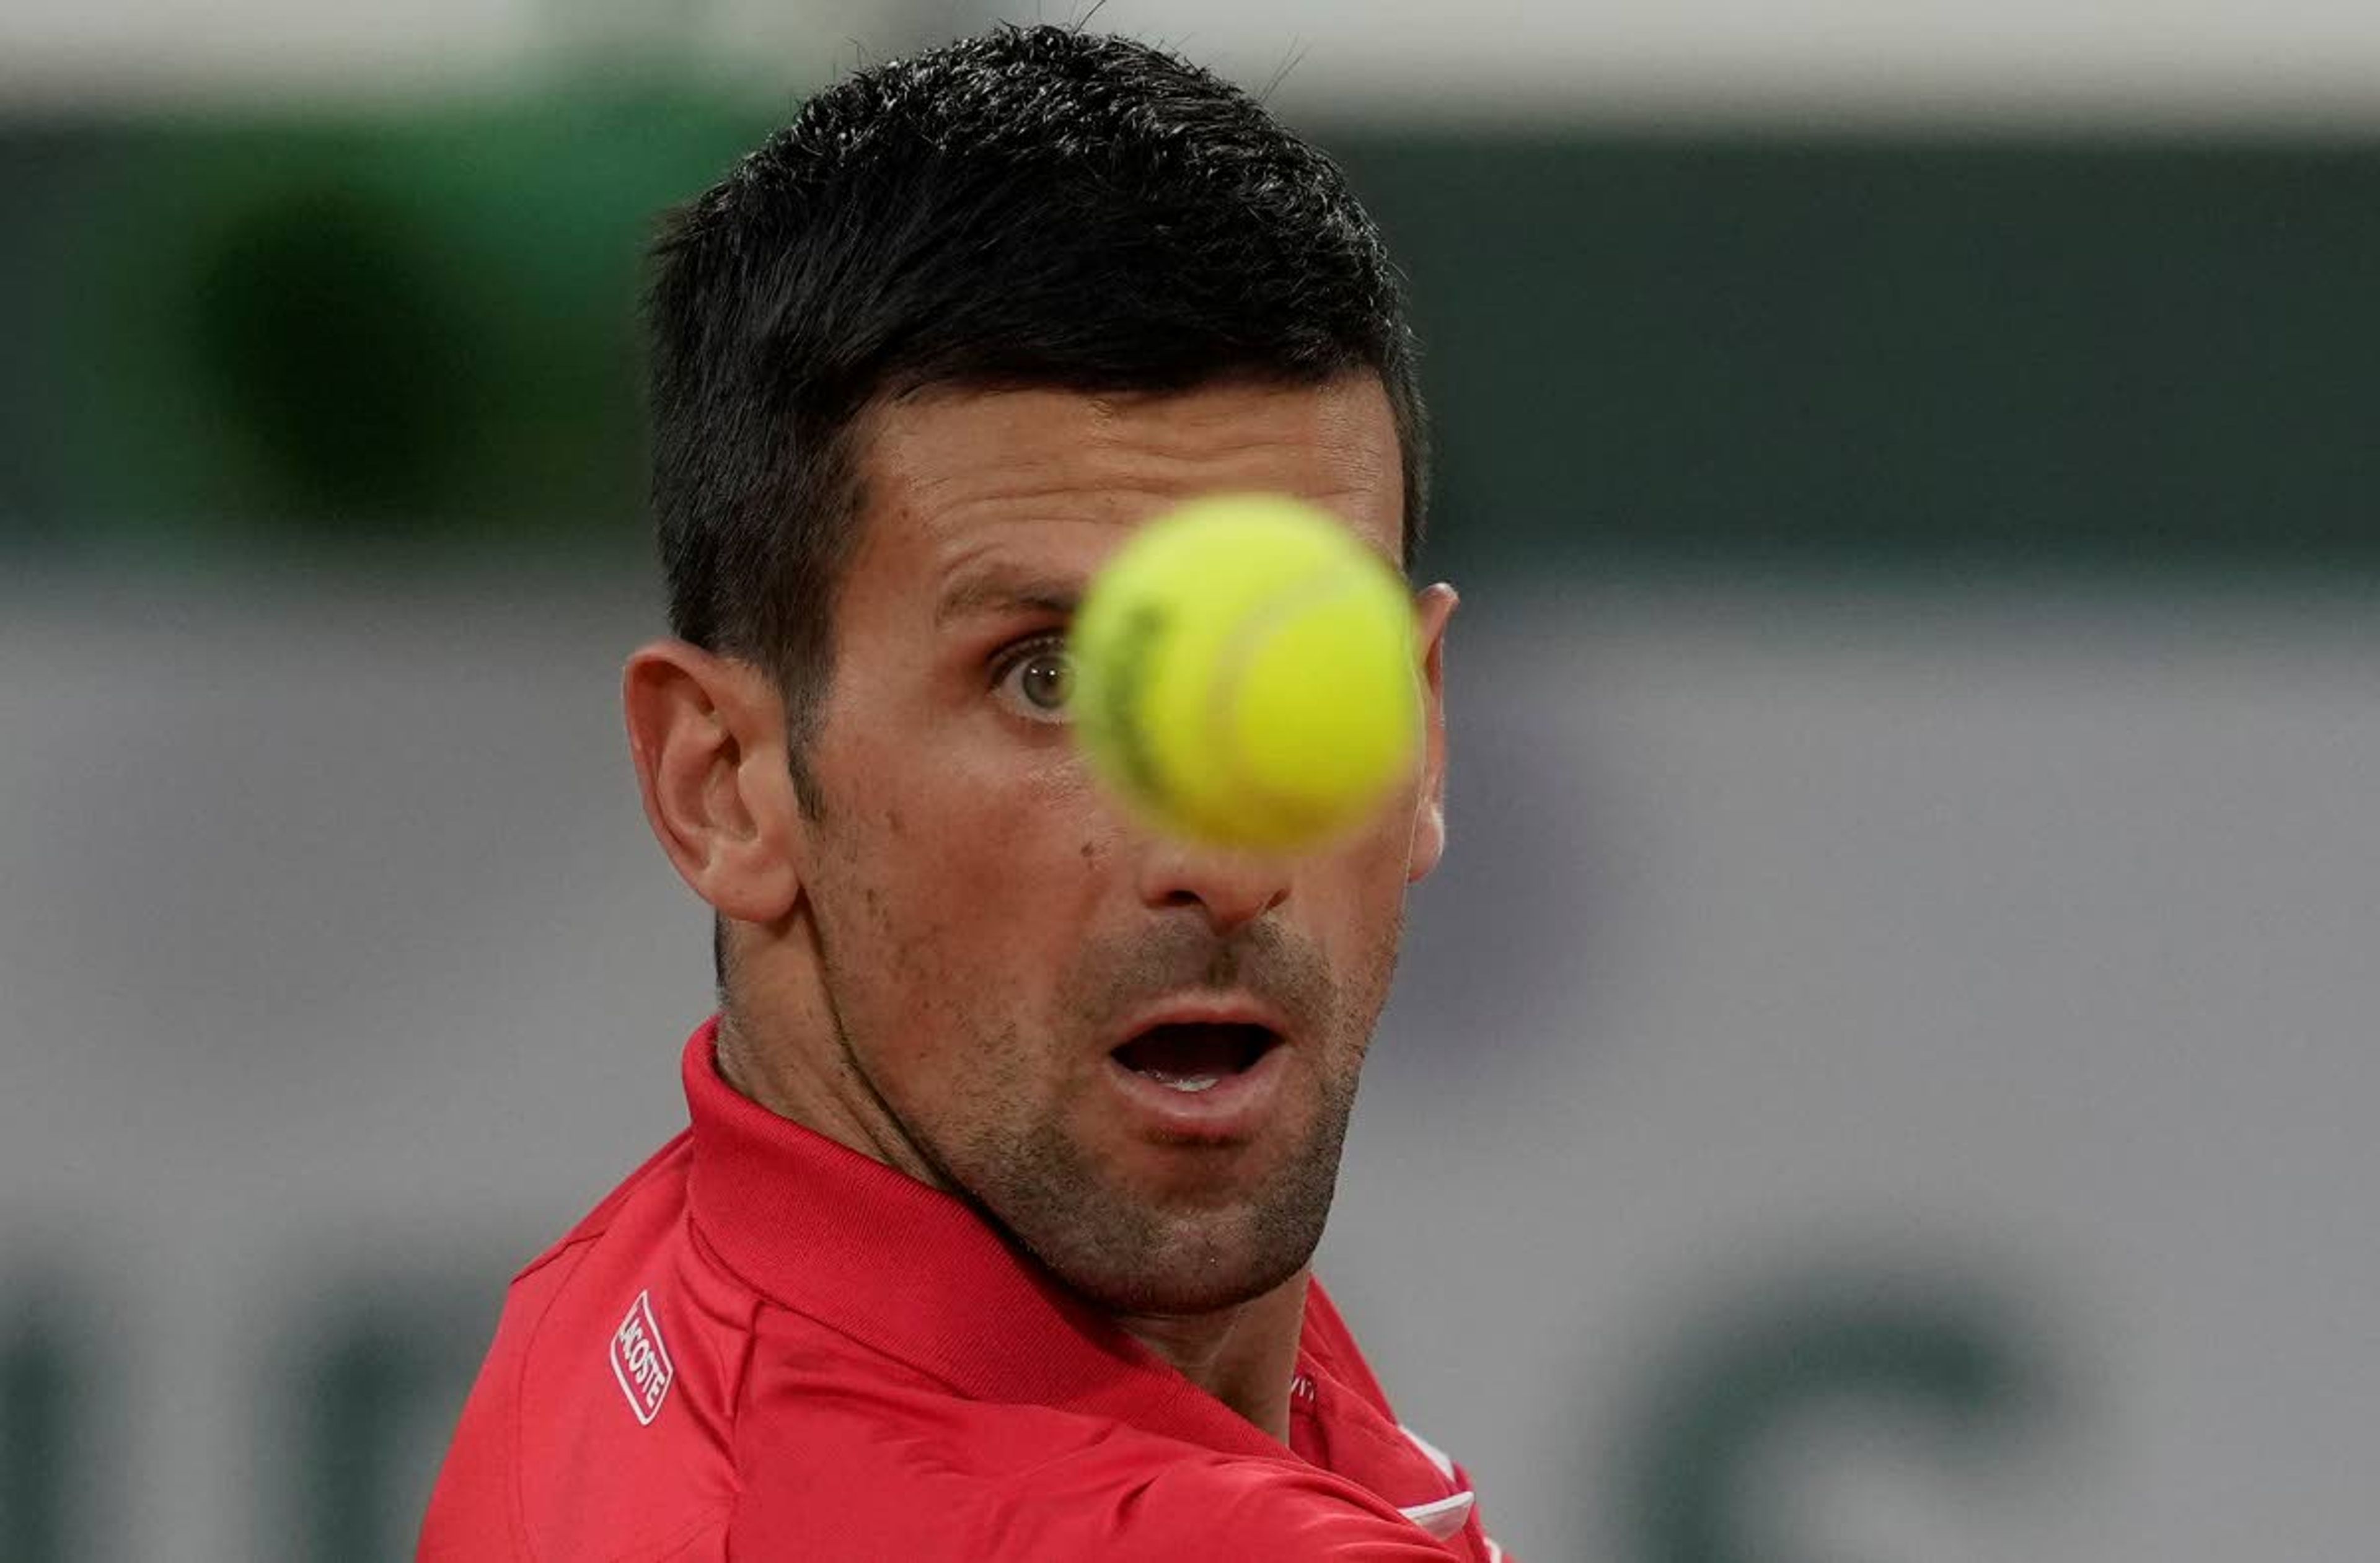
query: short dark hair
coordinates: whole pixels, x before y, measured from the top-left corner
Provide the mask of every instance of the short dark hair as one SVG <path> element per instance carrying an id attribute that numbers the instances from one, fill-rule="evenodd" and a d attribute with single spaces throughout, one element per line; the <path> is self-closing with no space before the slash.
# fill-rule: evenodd
<path id="1" fill-rule="evenodd" d="M 1368 368 L 1382 379 L 1401 443 L 1407 563 L 1423 532 L 1429 442 L 1402 287 L 1379 233 L 1334 164 L 1234 86 L 1154 46 L 1073 28 L 1009 28 L 860 71 L 822 91 L 720 183 L 669 216 L 658 244 L 648 312 L 651 337 L 652 502 L 675 635 L 768 669 L 785 697 L 795 781 L 809 809 L 820 802 L 801 757 L 831 675 L 832 598 L 853 544 L 859 502 L 854 424 L 875 401 L 932 384 L 1042 385 L 1091 392 L 1170 392 L 1238 376 L 1305 385 Z"/>

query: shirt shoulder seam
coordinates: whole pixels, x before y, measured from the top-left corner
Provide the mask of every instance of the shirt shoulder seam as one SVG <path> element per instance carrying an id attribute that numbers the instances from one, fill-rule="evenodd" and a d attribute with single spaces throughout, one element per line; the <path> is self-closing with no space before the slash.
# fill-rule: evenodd
<path id="1" fill-rule="evenodd" d="M 691 1136 L 683 1132 L 662 1145 L 629 1174 L 557 1242 L 522 1268 L 514 1278 L 516 1283 L 536 1274 L 573 1249 L 602 1236 L 620 1209 L 667 1162 L 683 1151 Z"/>
<path id="2" fill-rule="evenodd" d="M 746 1302 L 740 1339 L 734 1362 L 726 1366 L 731 1383 L 722 1403 L 727 1419 L 729 1446 L 732 1455 L 736 1431 L 743 1425 L 747 1401 L 754 1376 L 751 1370 L 756 1355 L 760 1312 L 770 1305 L 770 1300 L 727 1263 L 702 1231 L 689 1208 L 685 1220 L 688 1244 L 697 1257 L 743 1290 Z"/>
<path id="3" fill-rule="evenodd" d="M 526 1496 L 522 1488 L 526 1466 L 522 1422 L 528 1401 L 528 1378 L 536 1346 L 550 1313 L 559 1304 L 565 1286 L 556 1283 L 527 1327 L 512 1388 L 513 1418 L 507 1433 L 513 1479 L 509 1484 L 507 1518 L 520 1556 L 528 1563 L 536 1563 L 537 1554 L 531 1543 L 528 1525 Z M 567 1254 L 582 1254 L 599 1233 L 590 1233 L 562 1242 L 532 1268 L 533 1272 Z"/>

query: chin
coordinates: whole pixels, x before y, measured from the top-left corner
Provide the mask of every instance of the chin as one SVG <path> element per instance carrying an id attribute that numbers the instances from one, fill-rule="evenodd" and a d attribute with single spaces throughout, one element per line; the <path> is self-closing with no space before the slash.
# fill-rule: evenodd
<path id="1" fill-rule="evenodd" d="M 1141 1224 L 1133 1242 L 1087 1244 L 1045 1257 L 1045 1263 L 1073 1291 L 1111 1313 L 1192 1316 L 1236 1306 L 1270 1292 L 1297 1274 L 1310 1260 L 1321 1235 L 1319 1219 L 1283 1218 L 1281 1212 L 1241 1206 L 1230 1210 L 1183 1214 Z"/>
<path id="2" fill-rule="evenodd" d="M 1067 1289 L 1095 1306 L 1112 1313 L 1191 1315 L 1233 1307 L 1276 1290 L 1311 1261 L 1336 1191 L 1338 1135 L 1318 1136 L 1282 1164 L 1250 1177 L 1164 1178 L 1152 1182 L 1045 1128 L 969 1149 L 953 1172 L 985 1211 Z"/>
<path id="3" fill-rule="evenodd" d="M 1208 1315 L 1241 1305 L 1271 1292 L 1299 1272 L 1305 1260 L 1235 1270 L 1205 1268 L 1195 1263 L 1180 1266 L 1161 1265 L 1148 1271 L 1124 1275 L 1057 1273 L 1069 1289 L 1104 1312 L 1130 1315 L 1190 1316 Z"/>

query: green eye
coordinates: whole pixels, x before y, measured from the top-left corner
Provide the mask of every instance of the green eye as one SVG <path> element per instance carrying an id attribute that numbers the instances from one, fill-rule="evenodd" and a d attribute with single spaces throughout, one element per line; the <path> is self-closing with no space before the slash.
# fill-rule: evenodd
<path id="1" fill-rule="evenodd" d="M 1064 721 L 1075 677 L 1071 660 L 1061 642 L 1045 640 L 1021 648 L 1002 667 L 996 684 L 997 690 L 1018 713 L 1038 721 Z"/>
<path id="2" fill-rule="evenodd" d="M 1045 652 L 1029 659 L 1023 664 L 1020 673 L 1020 691 L 1029 703 L 1045 709 L 1062 709 L 1071 692 L 1072 668 L 1062 652 Z"/>

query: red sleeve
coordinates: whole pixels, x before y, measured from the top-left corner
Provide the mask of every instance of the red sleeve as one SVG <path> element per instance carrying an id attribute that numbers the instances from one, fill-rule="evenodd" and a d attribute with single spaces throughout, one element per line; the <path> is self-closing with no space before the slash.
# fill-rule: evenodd
<path id="1" fill-rule="evenodd" d="M 469 1563 L 531 1557 L 523 1537 L 516 1481 L 520 1375 L 537 1321 L 569 1273 L 569 1266 L 552 1263 L 568 1251 L 559 1245 L 526 1270 L 511 1290 L 492 1343 L 468 1399 L 436 1481 L 417 1548 L 417 1563 Z"/>

